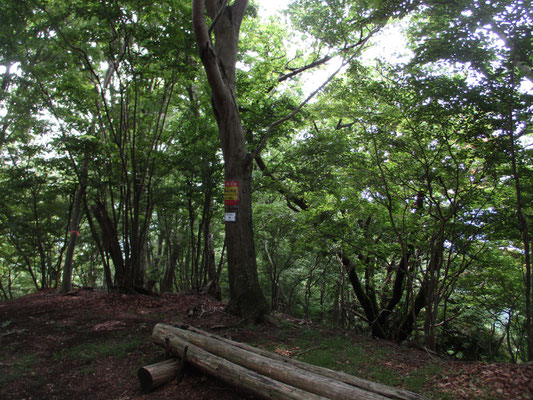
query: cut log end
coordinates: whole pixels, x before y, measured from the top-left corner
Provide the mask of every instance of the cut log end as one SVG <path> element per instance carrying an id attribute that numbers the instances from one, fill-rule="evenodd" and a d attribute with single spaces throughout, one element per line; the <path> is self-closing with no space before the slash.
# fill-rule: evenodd
<path id="1" fill-rule="evenodd" d="M 153 389 L 153 381 L 152 377 L 150 373 L 145 367 L 141 367 L 138 371 L 137 375 L 140 382 L 141 388 L 143 392 L 147 393 L 152 391 Z"/>
<path id="2" fill-rule="evenodd" d="M 174 359 L 170 359 L 162 362 L 143 367 L 139 369 L 137 374 L 142 390 L 147 393 L 160 386 L 172 380 L 177 375 L 180 364 L 180 361 Z"/>

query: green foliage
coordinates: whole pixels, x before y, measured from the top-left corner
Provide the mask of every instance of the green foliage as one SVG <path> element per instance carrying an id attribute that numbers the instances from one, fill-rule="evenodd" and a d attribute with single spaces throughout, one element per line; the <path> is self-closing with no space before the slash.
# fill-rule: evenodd
<path id="1" fill-rule="evenodd" d="M 305 0 L 297 0 L 290 3 L 292 21 L 298 29 L 309 34 L 318 40 L 321 46 L 332 48 L 348 47 L 359 40 L 367 33 L 386 23 L 390 17 L 401 18 L 414 4 L 410 1 L 389 1 L 385 2 L 372 0 L 364 1 L 336 0 L 317 1 Z"/>
<path id="2" fill-rule="evenodd" d="M 367 323 L 361 297 L 357 297 L 338 256 L 349 256 L 364 293 L 380 316 L 389 337 L 396 337 L 398 326 L 410 313 L 417 293 L 431 299 L 434 313 L 420 309 L 412 328 L 435 326 L 437 348 L 463 359 L 526 360 L 523 236 L 516 214 L 517 195 L 511 156 L 516 160 L 526 226 L 533 232 L 532 150 L 526 146 L 531 135 L 532 95 L 523 89 L 531 79 L 532 47 L 529 11 L 523 1 L 312 1 L 291 1 L 287 20 L 258 21 L 255 6 L 250 7 L 241 30 L 236 96 L 250 150 L 258 146 L 271 124 L 295 111 L 308 89 L 299 70 L 330 60 L 351 59 L 349 66 L 299 114 L 272 131 L 263 155 L 267 171 L 254 170 L 254 227 L 260 280 L 276 310 L 356 329 Z M 190 2 L 168 0 L 149 5 L 130 0 L 112 2 L 47 0 L 36 3 L 6 1 L 0 12 L 4 27 L 0 35 L 0 233 L 0 297 L 7 300 L 39 288 L 56 286 L 69 233 L 69 216 L 83 158 L 89 161 L 88 183 L 74 264 L 75 284 L 121 286 L 115 277 L 121 260 L 132 284 L 164 290 L 199 288 L 207 282 L 210 256 L 224 267 L 223 168 L 216 123 L 211 112 L 210 90 L 201 71 L 192 33 Z M 366 41 L 390 21 L 408 16 L 409 37 L 414 59 L 406 65 L 362 65 L 356 58 Z M 94 217 L 95 204 L 106 210 L 120 255 L 114 260 L 104 245 L 110 241 Z M 107 350 L 73 348 L 63 356 L 88 358 L 123 350 L 109 343 Z M 395 377 L 368 368 L 368 376 L 393 384 Z M 319 350 L 307 355 L 334 367 L 335 361 Z M 395 284 L 402 259 L 409 252 L 406 274 Z M 228 293 L 228 270 L 222 267 L 221 286 Z M 340 352 L 344 340 L 333 339 L 326 345 Z M 400 291 L 392 310 L 383 308 Z M 362 350 L 354 348 L 350 358 L 359 359 Z M 208 247 L 211 234 L 215 254 Z M 431 372 L 420 372 L 422 382 Z"/>

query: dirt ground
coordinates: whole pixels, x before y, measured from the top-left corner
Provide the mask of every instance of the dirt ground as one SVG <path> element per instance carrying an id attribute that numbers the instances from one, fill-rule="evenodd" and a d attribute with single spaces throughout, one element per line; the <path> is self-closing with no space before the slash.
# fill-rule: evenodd
<path id="1" fill-rule="evenodd" d="M 0 304 L 0 399 L 7 400 L 54 399 L 89 400 L 110 399 L 185 399 L 189 400 L 206 399 L 228 400 L 233 399 L 256 399 L 252 396 L 189 367 L 180 383 L 173 381 L 147 394 L 142 392 L 137 377 L 137 372 L 140 367 L 165 359 L 164 351 L 151 343 L 151 333 L 155 324 L 160 322 L 188 324 L 248 343 L 263 343 L 275 339 L 277 326 L 250 327 L 240 324 L 238 319 L 224 312 L 225 305 L 209 297 L 192 294 L 178 294 L 157 296 L 110 294 L 80 289 L 70 295 L 59 295 L 49 290 Z M 486 398 L 505 399 L 533 399 L 533 365 L 521 366 L 502 364 L 463 363 L 442 361 L 447 363 L 446 373 L 434 377 L 431 384 L 452 399 Z M 425 363 L 429 363 L 434 357 L 420 350 L 401 348 L 393 344 L 374 340 L 365 336 L 355 338 L 372 346 L 389 346 L 396 349 L 383 366 L 406 376 Z M 302 322 L 292 320 L 296 327 Z"/>

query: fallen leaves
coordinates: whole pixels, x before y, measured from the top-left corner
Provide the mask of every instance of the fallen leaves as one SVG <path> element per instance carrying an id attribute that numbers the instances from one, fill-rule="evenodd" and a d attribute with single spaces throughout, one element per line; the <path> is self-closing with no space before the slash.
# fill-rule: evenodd
<path id="1" fill-rule="evenodd" d="M 129 371 L 138 366 L 140 356 L 155 357 L 149 333 L 156 322 L 193 324 L 206 330 L 223 328 L 221 333 L 236 340 L 252 343 L 265 342 L 276 347 L 275 353 L 293 358 L 319 348 L 327 349 L 319 339 L 316 343 L 318 347 L 308 346 L 297 347 L 293 344 L 302 325 L 308 325 L 307 321 L 283 316 L 295 328 L 285 332 L 283 341 L 276 339 L 278 327 L 265 325 L 258 329 L 247 329 L 240 319 L 224 312 L 226 305 L 211 298 L 193 293 L 152 296 L 80 291 L 78 296 L 63 296 L 45 292 L 25 297 L 0 305 L 0 337 L 5 355 L 0 364 L 0 373 L 11 370 L 25 360 L 25 375 L 0 388 L 0 398 L 43 398 L 43 393 L 31 392 L 42 388 L 28 388 L 27 382 L 39 375 L 54 387 L 43 385 L 49 398 L 55 398 L 51 391 L 73 399 L 85 399 L 120 398 L 125 391 L 131 399 L 179 398 L 196 399 L 214 398 L 215 386 L 220 399 L 234 399 L 251 398 L 228 387 L 218 390 L 219 382 L 211 380 L 203 382 L 199 379 L 208 379 L 199 374 L 190 373 L 187 381 L 179 386 L 169 385 L 151 397 L 135 392 Z M 419 374 L 430 383 L 422 389 L 447 394 L 449 398 L 456 400 L 481 398 L 519 400 L 533 399 L 533 365 L 463 363 L 439 359 L 439 368 L 432 372 L 427 367 L 435 362 L 424 351 L 401 347 L 385 341 L 380 341 L 350 333 L 350 337 L 362 345 L 365 351 L 383 353 L 379 366 L 396 373 L 401 386 L 407 385 L 409 379 L 416 379 Z M 146 336 L 146 344 L 139 347 L 138 352 L 125 358 L 104 357 L 79 366 L 73 365 L 71 360 L 56 360 L 44 356 L 58 352 L 58 343 L 67 348 L 82 344 L 96 335 L 100 338 L 115 337 L 114 331 L 121 329 Z M 349 360 L 342 357 L 337 362 L 343 368 L 349 363 L 355 365 L 357 360 Z M 20 358 L 19 349 L 32 349 L 32 354 L 26 358 Z M 94 393 L 95 382 L 107 389 Z M 336 335 L 337 331 L 331 328 L 327 334 Z M 58 375 L 69 379 L 56 380 Z M 39 355 L 33 358 L 37 350 Z"/>
<path id="2" fill-rule="evenodd" d="M 454 398 L 461 399 L 483 398 L 489 395 L 493 398 L 510 399 L 529 399 L 533 398 L 533 365 L 494 364 L 476 363 L 450 363 L 450 367 L 449 371 L 438 378 L 437 387 L 453 394 Z"/>
<path id="3" fill-rule="evenodd" d="M 287 348 L 283 347 L 277 347 L 273 350 L 276 354 L 290 358 L 294 358 L 300 351 L 300 348 L 298 347 Z"/>

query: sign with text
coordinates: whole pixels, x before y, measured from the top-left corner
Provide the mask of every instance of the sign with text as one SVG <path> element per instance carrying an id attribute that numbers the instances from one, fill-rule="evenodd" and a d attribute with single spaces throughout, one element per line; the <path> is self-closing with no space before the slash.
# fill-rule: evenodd
<path id="1" fill-rule="evenodd" d="M 225 206 L 238 206 L 239 202 L 239 192 L 238 181 L 225 181 L 224 194 L 224 202 Z"/>
<path id="2" fill-rule="evenodd" d="M 225 222 L 236 222 L 236 212 L 228 212 L 230 213 L 225 213 L 225 219 L 224 217 Z"/>

